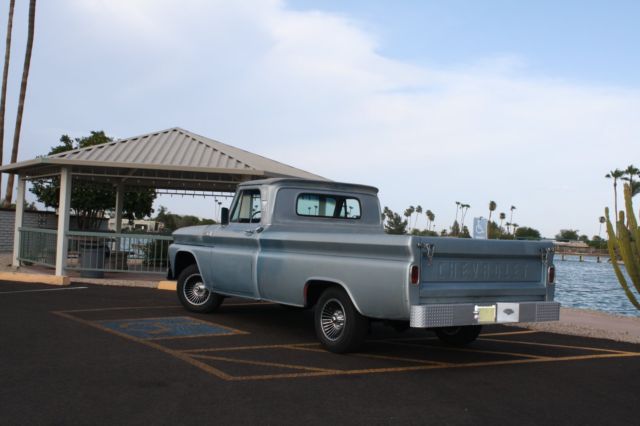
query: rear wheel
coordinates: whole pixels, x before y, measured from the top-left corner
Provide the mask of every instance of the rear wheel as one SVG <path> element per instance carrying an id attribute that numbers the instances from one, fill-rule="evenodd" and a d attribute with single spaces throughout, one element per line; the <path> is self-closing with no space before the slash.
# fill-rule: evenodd
<path id="1" fill-rule="evenodd" d="M 219 307 L 223 300 L 223 297 L 213 292 L 206 288 L 205 284 L 196 264 L 191 264 L 179 274 L 177 285 L 177 291 L 178 297 L 183 307 L 192 312 L 203 313 L 213 312 Z"/>
<path id="2" fill-rule="evenodd" d="M 442 341 L 450 345 L 457 346 L 464 346 L 476 340 L 481 331 L 482 326 L 476 325 L 471 326 L 464 326 L 440 328 L 434 330 L 438 338 Z"/>
<path id="3" fill-rule="evenodd" d="M 369 324 L 369 320 L 358 312 L 347 293 L 340 288 L 329 288 L 323 292 L 316 305 L 314 314 L 316 334 L 322 345 L 328 350 L 335 353 L 342 353 L 354 351 L 361 345 L 368 331 Z"/>

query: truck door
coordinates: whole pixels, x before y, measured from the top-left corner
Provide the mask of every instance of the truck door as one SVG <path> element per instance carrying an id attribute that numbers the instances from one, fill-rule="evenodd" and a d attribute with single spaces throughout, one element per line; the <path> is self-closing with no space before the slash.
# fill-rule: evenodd
<path id="1" fill-rule="evenodd" d="M 240 192 L 236 198 L 231 210 L 229 224 L 225 226 L 215 234 L 211 260 L 211 275 L 213 279 L 213 289 L 228 293 L 253 297 L 257 297 L 257 289 L 255 275 L 256 261 L 259 248 L 259 236 L 262 231 L 261 220 L 261 195 L 259 189 L 247 189 Z"/>

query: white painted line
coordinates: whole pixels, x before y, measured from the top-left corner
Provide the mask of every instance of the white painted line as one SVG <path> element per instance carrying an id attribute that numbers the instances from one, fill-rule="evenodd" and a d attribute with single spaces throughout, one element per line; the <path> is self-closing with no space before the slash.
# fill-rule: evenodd
<path id="1" fill-rule="evenodd" d="M 75 290 L 86 289 L 89 287 L 68 287 L 64 288 L 47 289 L 31 290 L 9 291 L 4 292 L 0 292 L 0 294 L 10 294 L 23 293 L 44 292 L 56 291 Z"/>

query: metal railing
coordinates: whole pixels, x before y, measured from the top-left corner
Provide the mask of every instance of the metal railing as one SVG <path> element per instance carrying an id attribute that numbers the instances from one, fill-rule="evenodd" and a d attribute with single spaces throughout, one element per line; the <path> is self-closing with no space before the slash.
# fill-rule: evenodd
<path id="1" fill-rule="evenodd" d="M 68 254 L 66 264 L 68 270 L 82 271 L 83 276 L 101 277 L 104 272 L 166 273 L 168 265 L 168 247 L 174 239 L 169 235 L 149 234 L 69 231 L 67 235 L 68 241 Z M 24 262 L 55 267 L 57 230 L 24 227 L 19 229 L 21 238 L 19 260 Z"/>
<path id="2" fill-rule="evenodd" d="M 54 267 L 56 259 L 56 249 L 57 231 L 48 229 L 21 227 L 23 228 L 19 228 L 20 248 L 18 255 L 19 260 L 27 264 L 36 264 Z"/>

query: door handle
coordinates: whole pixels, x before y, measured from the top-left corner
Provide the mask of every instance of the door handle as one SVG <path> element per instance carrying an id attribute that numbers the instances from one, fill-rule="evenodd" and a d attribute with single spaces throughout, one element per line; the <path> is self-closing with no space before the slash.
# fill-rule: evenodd
<path id="1" fill-rule="evenodd" d="M 258 228 L 253 229 L 249 229 L 244 231 L 247 236 L 253 235 L 255 233 L 260 233 L 265 229 L 261 226 L 256 227 Z"/>

